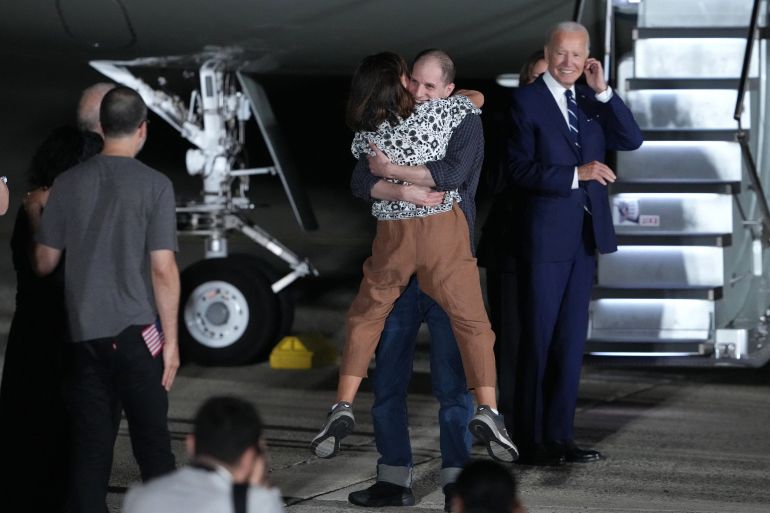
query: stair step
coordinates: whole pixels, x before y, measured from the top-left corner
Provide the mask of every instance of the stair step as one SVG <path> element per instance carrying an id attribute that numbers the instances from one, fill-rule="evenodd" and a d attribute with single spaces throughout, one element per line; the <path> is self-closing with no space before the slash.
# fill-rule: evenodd
<path id="1" fill-rule="evenodd" d="M 712 129 L 708 130 L 686 129 L 665 129 L 655 130 L 645 129 L 643 133 L 645 141 L 711 141 L 736 142 L 737 129 Z"/>
<path id="2" fill-rule="evenodd" d="M 668 78 L 740 78 L 746 43 L 745 38 L 660 38 L 658 39 L 642 39 L 635 42 L 634 49 L 634 78 L 651 78 L 655 79 Z M 750 77 L 758 77 L 758 52 L 753 52 L 750 70 Z"/>
<path id="3" fill-rule="evenodd" d="M 712 90 L 671 89 L 667 90 L 635 90 L 626 93 L 626 101 L 637 123 L 642 130 L 720 130 L 737 128 L 734 113 L 736 98 L 736 90 Z M 750 93 L 747 92 L 744 102 L 745 107 L 742 117 L 742 126 L 750 129 Z"/>
<path id="4" fill-rule="evenodd" d="M 611 193 L 691 193 L 736 194 L 740 193 L 742 189 L 740 182 L 725 182 L 689 180 L 679 180 L 671 179 L 667 182 L 661 181 L 646 181 L 642 180 L 634 181 L 628 181 L 626 177 L 621 177 L 622 181 L 614 183 L 610 188 Z"/>
<path id="5" fill-rule="evenodd" d="M 647 78 L 632 78 L 626 80 L 626 90 L 656 90 L 679 89 L 710 90 L 714 89 L 719 90 L 729 90 L 735 93 L 739 86 L 740 80 L 737 78 L 667 78 L 663 79 Z M 759 83 L 758 79 L 753 78 L 748 81 L 748 89 L 756 89 Z"/>
<path id="6" fill-rule="evenodd" d="M 602 299 L 651 299 L 658 300 L 662 299 L 671 300 L 679 299 L 684 300 L 704 300 L 713 301 L 721 299 L 724 293 L 723 287 L 708 287 L 710 286 L 698 287 L 663 288 L 647 287 L 649 288 L 611 287 L 595 286 L 591 295 L 595 300 Z"/>
<path id="7" fill-rule="evenodd" d="M 708 187 L 740 183 L 742 179 L 741 146 L 736 142 L 710 141 L 654 141 L 647 138 L 639 149 L 629 152 L 617 152 L 616 165 L 620 181 L 612 186 L 612 190 L 632 184 L 649 184 L 651 188 L 660 183 L 688 186 L 703 185 Z"/>
<path id="8" fill-rule="evenodd" d="M 589 338 L 594 341 L 637 342 L 659 342 L 708 341 L 713 331 L 715 305 L 713 301 L 688 299 L 599 299 L 591 302 L 589 309 Z"/>
<path id="9" fill-rule="evenodd" d="M 633 31 L 632 36 L 635 40 L 648 39 L 671 38 L 687 38 L 691 39 L 702 38 L 710 38 L 714 39 L 718 38 L 735 39 L 740 38 L 745 39 L 748 34 L 748 19 L 745 26 L 728 27 L 730 26 L 716 27 L 711 26 L 703 27 L 639 27 Z"/>
<path id="10" fill-rule="evenodd" d="M 598 264 L 597 283 L 601 287 L 637 289 L 687 289 L 693 287 L 705 287 L 710 288 L 723 286 L 724 280 L 724 257 L 723 248 L 699 246 L 620 246 L 615 253 L 599 255 Z"/>
<path id="11" fill-rule="evenodd" d="M 731 195 L 721 194 L 681 193 L 621 193 L 612 195 L 610 199 L 612 207 L 613 222 L 618 235 L 651 235 L 686 238 L 701 235 L 710 239 L 732 233 L 733 225 L 732 219 L 733 199 Z"/>
<path id="12" fill-rule="evenodd" d="M 636 366 L 644 364 L 658 366 L 668 363 L 667 359 L 673 358 L 679 361 L 670 363 L 680 366 L 692 365 L 691 360 L 677 357 L 687 357 L 700 356 L 704 357 L 712 352 L 710 341 L 700 340 L 651 341 L 647 342 L 616 340 L 609 341 L 603 340 L 595 340 L 589 337 L 586 342 L 585 353 L 599 357 L 609 356 L 623 357 L 620 362 L 614 361 L 610 363 Z M 602 365 L 606 365 L 609 358 L 602 359 Z M 649 362 L 650 357 L 657 357 L 657 361 Z"/>
<path id="13" fill-rule="evenodd" d="M 732 244 L 732 234 L 708 234 L 690 235 L 659 233 L 635 233 L 637 234 L 622 235 L 618 234 L 618 245 L 626 245 L 677 246 L 694 245 L 701 246 L 728 247 Z"/>
<path id="14" fill-rule="evenodd" d="M 645 0 L 639 5 L 638 26 L 643 27 L 731 27 L 749 25 L 753 4 L 753 0 Z"/>

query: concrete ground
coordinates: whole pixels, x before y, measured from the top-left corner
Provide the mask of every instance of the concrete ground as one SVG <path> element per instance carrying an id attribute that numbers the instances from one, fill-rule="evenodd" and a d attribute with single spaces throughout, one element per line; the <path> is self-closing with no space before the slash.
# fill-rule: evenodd
<path id="1" fill-rule="evenodd" d="M 610 368 L 589 361 L 584 368 L 576 423 L 579 442 L 602 451 L 608 458 L 598 463 L 550 469 L 514 466 L 522 497 L 530 512 L 770 512 L 770 366 L 760 370 L 700 369 Z M 236 368 L 206 368 L 190 365 L 183 367 L 170 396 L 170 426 L 179 463 L 184 462 L 183 439 L 190 430 L 193 413 L 205 398 L 217 394 L 238 394 L 256 402 L 264 417 L 271 454 L 271 479 L 284 495 L 289 513 L 361 511 L 347 502 L 347 494 L 372 484 L 377 456 L 368 409 L 373 397 L 366 385 L 356 402 L 357 422 L 355 434 L 345 441 L 343 452 L 335 460 L 319 460 L 309 453 L 308 443 L 322 421 L 335 393 L 336 367 L 302 371 L 271 370 L 265 363 Z M 343 192 L 314 191 L 312 197 L 322 229 L 306 235 L 284 221 L 289 216 L 285 204 L 272 205 L 264 224 L 274 235 L 301 254 L 309 256 L 322 273 L 319 278 L 298 283 L 295 333 L 321 333 L 337 344 L 341 344 L 344 313 L 360 279 L 360 263 L 367 254 L 371 227 L 363 212 L 348 216 L 355 204 Z M 416 511 L 437 511 L 443 509 L 443 497 L 437 480 L 441 462 L 438 449 L 437 406 L 430 393 L 426 334 L 422 332 L 409 404 L 415 465 Z M 109 501 L 112 512 L 118 512 L 126 488 L 138 481 L 138 470 L 132 458 L 124 421 L 117 441 Z M 4 343 L 13 307 L 14 280 L 8 252 L 0 253 L 0 345 Z M 183 265 L 198 258 L 200 243 L 186 240 L 180 259 Z M 2 238 L 7 241 L 12 220 L 7 217 L 0 224 Z M 233 250 L 248 248 L 245 242 L 233 240 Z M 479 457 L 487 457 L 480 448 L 475 448 Z M 268 189 L 266 196 L 278 194 Z"/>
<path id="2" fill-rule="evenodd" d="M 770 368 L 759 370 L 699 369 L 695 370 L 603 368 L 589 364 L 585 366 L 576 421 L 578 440 L 603 452 L 608 458 L 598 463 L 550 469 L 514 466 L 523 498 L 530 512 L 766 512 L 770 510 Z M 190 429 L 191 417 L 204 396 L 233 392 L 257 402 L 265 419 L 271 454 L 271 479 L 286 497 L 287 511 L 308 512 L 361 511 L 347 502 L 348 493 L 371 485 L 377 456 L 368 409 L 373 398 L 369 390 L 362 393 L 356 407 L 358 423 L 354 435 L 346 439 L 342 453 L 335 460 L 319 460 L 308 452 L 308 441 L 316 431 L 334 394 L 336 368 L 307 371 L 279 371 L 262 364 L 234 369 L 184 367 L 171 396 L 171 428 L 174 434 L 174 448 L 182 461 L 182 439 Z M 424 350 L 420 353 L 409 403 L 415 467 L 416 511 L 435 511 L 443 508 L 443 496 L 437 481 L 441 463 L 436 425 L 437 407 L 430 393 Z M 123 425 L 118 443 L 111 501 L 119 504 L 124 488 L 139 478 L 130 454 L 127 433 Z M 473 448 L 479 457 L 487 457 L 481 448 Z"/>

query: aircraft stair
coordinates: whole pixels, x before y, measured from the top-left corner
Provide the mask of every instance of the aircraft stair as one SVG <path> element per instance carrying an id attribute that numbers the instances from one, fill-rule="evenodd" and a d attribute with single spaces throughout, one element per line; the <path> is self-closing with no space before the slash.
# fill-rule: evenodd
<path id="1" fill-rule="evenodd" d="M 758 365 L 767 361 L 766 322 L 770 300 L 767 222 L 763 224 L 761 204 L 758 196 L 770 181 L 767 169 L 759 174 L 759 185 L 753 185 L 738 136 L 740 128 L 749 136 L 749 148 L 762 170 L 762 161 L 767 161 L 764 139 L 767 113 L 765 73 L 768 62 L 764 37 L 756 39 L 749 63 L 748 86 L 739 128 L 734 113 L 754 0 L 641 0 L 631 54 L 618 62 L 617 90 L 630 107 L 646 138 L 639 151 L 617 153 L 615 166 L 619 179 L 609 190 L 615 226 L 619 241 L 619 252 L 598 257 L 597 283 L 591 305 L 587 353 L 606 356 L 638 356 L 657 363 Z"/>

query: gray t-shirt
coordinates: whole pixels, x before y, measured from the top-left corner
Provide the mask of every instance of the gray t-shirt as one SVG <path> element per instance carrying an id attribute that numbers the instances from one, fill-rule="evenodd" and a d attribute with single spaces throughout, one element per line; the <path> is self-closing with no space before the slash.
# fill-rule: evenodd
<path id="1" fill-rule="evenodd" d="M 172 184 L 167 177 L 133 158 L 98 155 L 58 176 L 53 184 L 37 237 L 38 243 L 66 251 L 65 266 L 65 286 L 66 300 L 73 342 L 116 336 L 128 326 L 151 324 L 157 316 L 151 282 L 150 252 L 156 250 L 177 250 L 175 200 Z"/>

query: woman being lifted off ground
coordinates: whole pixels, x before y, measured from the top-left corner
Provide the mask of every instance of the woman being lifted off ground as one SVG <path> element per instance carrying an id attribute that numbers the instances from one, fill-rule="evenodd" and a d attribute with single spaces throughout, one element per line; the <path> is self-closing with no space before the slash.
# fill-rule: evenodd
<path id="1" fill-rule="evenodd" d="M 378 220 L 372 254 L 363 265 L 364 279 L 347 315 L 346 337 L 341 364 L 336 403 L 332 408 L 322 429 L 312 441 L 311 448 L 318 457 L 327 458 L 334 456 L 339 450 L 341 440 L 352 432 L 354 425 L 352 403 L 378 343 L 387 316 L 412 275 L 416 274 L 422 290 L 436 300 L 449 316 L 461 355 L 468 385 L 473 391 L 479 406 L 468 428 L 486 444 L 490 456 L 509 463 L 518 457 L 518 452 L 507 433 L 501 415 L 497 413 L 495 389 L 496 379 L 493 351 L 494 337 L 483 304 L 476 261 L 472 254 L 467 222 L 457 203 L 460 197 L 456 190 L 436 194 L 437 200 L 426 207 L 400 201 L 377 201 L 371 211 Z M 468 115 L 477 115 L 481 112 L 463 95 L 417 104 L 407 89 L 408 69 L 402 58 L 390 51 L 365 58 L 354 74 L 347 109 L 347 123 L 356 132 L 352 146 L 353 155 L 360 159 L 372 152 L 370 145 L 375 145 L 397 165 L 420 165 L 443 157 L 453 129 Z"/>

